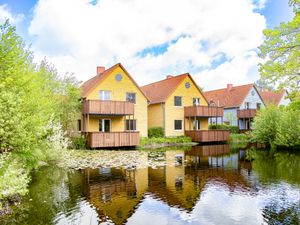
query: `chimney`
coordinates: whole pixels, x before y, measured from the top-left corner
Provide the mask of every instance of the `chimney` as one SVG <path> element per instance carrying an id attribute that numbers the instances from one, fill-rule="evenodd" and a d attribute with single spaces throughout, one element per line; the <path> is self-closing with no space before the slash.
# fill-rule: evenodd
<path id="1" fill-rule="evenodd" d="M 166 78 L 167 79 L 173 78 L 173 76 L 171 75 L 167 75 Z"/>
<path id="2" fill-rule="evenodd" d="M 97 75 L 98 75 L 102 74 L 105 70 L 105 67 L 101 66 L 97 66 Z"/>
<path id="3" fill-rule="evenodd" d="M 227 84 L 227 91 L 231 91 L 233 87 L 233 84 Z"/>

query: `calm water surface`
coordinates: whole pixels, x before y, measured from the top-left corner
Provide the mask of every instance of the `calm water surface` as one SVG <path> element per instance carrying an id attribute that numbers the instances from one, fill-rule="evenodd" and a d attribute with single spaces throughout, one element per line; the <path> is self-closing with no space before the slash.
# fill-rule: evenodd
<path id="1" fill-rule="evenodd" d="M 147 151 L 143 160 L 153 160 L 165 162 L 166 166 L 151 167 L 139 169 L 109 168 L 88 169 L 79 171 L 50 167 L 45 167 L 33 173 L 33 179 L 30 185 L 30 191 L 28 196 L 19 207 L 14 209 L 14 214 L 1 220 L 0 224 L 51 224 L 66 225 L 123 224 L 153 224 L 157 225 L 164 224 L 231 224 L 300 224 L 300 154 L 281 152 L 274 154 L 263 151 L 251 151 L 239 150 L 231 151 L 228 145 L 218 145 L 216 146 L 197 146 L 189 150 Z M 251 162 L 245 159 L 250 156 L 255 159 Z"/>

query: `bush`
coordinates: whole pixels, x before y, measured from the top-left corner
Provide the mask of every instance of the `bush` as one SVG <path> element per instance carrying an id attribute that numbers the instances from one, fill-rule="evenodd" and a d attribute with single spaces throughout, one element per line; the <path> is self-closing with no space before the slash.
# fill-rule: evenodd
<path id="1" fill-rule="evenodd" d="M 293 147 L 300 146 L 300 118 L 299 114 L 300 114 L 299 110 L 294 110 L 287 108 L 281 107 L 269 106 L 268 108 L 260 110 L 258 114 L 254 119 L 252 136 L 253 140 L 262 143 L 268 144 L 272 147 L 280 146 L 289 147 Z"/>
<path id="2" fill-rule="evenodd" d="M 86 138 L 85 140 L 84 136 L 79 136 L 81 137 L 73 137 L 72 140 L 72 146 L 70 146 L 74 149 L 85 149 L 86 147 Z"/>
<path id="3" fill-rule="evenodd" d="M 254 141 L 261 143 L 269 144 L 272 146 L 274 146 L 276 138 L 278 127 L 280 123 L 282 111 L 282 109 L 275 106 L 270 105 L 268 108 L 264 108 L 259 111 L 257 115 L 254 119 L 252 136 Z"/>
<path id="4" fill-rule="evenodd" d="M 190 137 L 184 136 L 178 136 L 176 137 L 160 137 L 146 138 L 142 138 L 140 144 L 142 146 L 153 144 L 171 143 L 185 143 L 192 142 L 192 139 Z"/>
<path id="5" fill-rule="evenodd" d="M 224 124 L 211 124 L 210 126 L 209 124 L 209 129 L 214 130 L 230 130 L 230 133 L 239 133 L 239 129 L 238 126 L 232 126 Z"/>
<path id="6" fill-rule="evenodd" d="M 229 127 L 230 133 L 234 134 L 238 134 L 239 132 L 239 127 L 237 126 L 231 126 Z"/>
<path id="7" fill-rule="evenodd" d="M 149 128 L 148 131 L 148 137 L 151 138 L 156 137 L 156 138 L 160 137 L 164 137 L 164 129 L 161 127 L 151 127 L 153 128 Z"/>

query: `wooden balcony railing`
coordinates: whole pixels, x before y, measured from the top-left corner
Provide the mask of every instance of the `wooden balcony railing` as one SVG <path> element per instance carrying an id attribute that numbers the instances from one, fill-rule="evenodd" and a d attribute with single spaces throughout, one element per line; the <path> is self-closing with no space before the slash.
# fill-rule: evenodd
<path id="1" fill-rule="evenodd" d="M 229 130 L 186 130 L 185 133 L 185 135 L 191 137 L 193 142 L 224 142 L 229 140 L 229 136 L 230 132 Z"/>
<path id="2" fill-rule="evenodd" d="M 87 143 L 88 147 L 92 148 L 111 147 L 135 146 L 139 145 L 139 140 L 140 140 L 139 136 L 139 132 L 88 132 L 90 133 L 86 133 L 87 137 Z"/>
<path id="3" fill-rule="evenodd" d="M 188 106 L 184 108 L 184 113 L 185 117 L 219 117 L 223 117 L 224 113 L 224 111 L 222 107 L 206 106 Z"/>
<path id="4" fill-rule="evenodd" d="M 256 114 L 257 110 L 255 109 L 245 109 L 241 110 L 237 110 L 237 117 L 240 118 L 254 118 Z"/>
<path id="5" fill-rule="evenodd" d="M 133 115 L 134 113 L 134 103 L 123 101 L 112 101 L 92 100 L 84 100 L 82 104 L 82 113 L 85 114 L 93 114 L 112 115 Z"/>

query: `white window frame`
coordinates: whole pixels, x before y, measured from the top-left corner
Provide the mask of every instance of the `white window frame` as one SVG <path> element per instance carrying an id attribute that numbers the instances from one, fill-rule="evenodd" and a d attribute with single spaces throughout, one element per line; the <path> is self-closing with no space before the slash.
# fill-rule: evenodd
<path id="1" fill-rule="evenodd" d="M 104 132 L 105 132 L 105 130 L 104 121 L 107 120 L 109 121 L 110 130 L 106 132 L 110 132 L 111 132 L 112 128 L 111 124 L 112 126 L 111 119 L 105 118 L 101 119 L 98 119 L 102 121 L 101 123 L 102 127 L 101 126 L 101 131 L 100 130 L 100 126 L 99 128 L 99 132 Z"/>
<path id="2" fill-rule="evenodd" d="M 110 101 L 111 100 L 112 92 L 108 90 L 99 90 L 99 100 L 106 101 Z M 105 98 L 108 96 L 109 96 L 109 98 Z M 107 95 L 108 94 L 110 95 Z"/>
<path id="3" fill-rule="evenodd" d="M 201 130 L 201 121 L 197 119 L 195 120 L 193 120 L 193 129 L 196 130 Z"/>
<path id="4" fill-rule="evenodd" d="M 193 106 L 200 106 L 201 102 L 201 99 L 199 98 L 194 98 L 192 99 L 193 103 Z M 194 104 L 194 100 L 196 100 L 195 103 L 197 104 Z"/>

